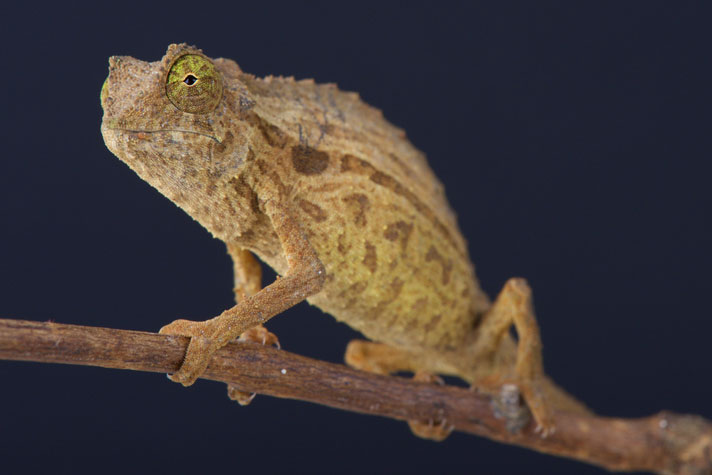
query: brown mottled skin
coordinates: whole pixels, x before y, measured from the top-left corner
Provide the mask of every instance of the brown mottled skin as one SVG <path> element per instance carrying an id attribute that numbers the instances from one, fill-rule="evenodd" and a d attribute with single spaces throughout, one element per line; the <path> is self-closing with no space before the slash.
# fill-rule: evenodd
<path id="1" fill-rule="evenodd" d="M 244 72 L 230 59 L 207 59 L 200 50 L 184 45 L 171 45 L 162 61 L 149 63 L 126 57 L 111 57 L 109 74 L 100 97 L 105 112 L 101 129 L 108 148 L 142 177 L 224 242 L 235 263 L 235 292 L 240 303 L 207 322 L 175 321 L 160 331 L 192 337 L 182 368 L 170 378 L 189 386 L 203 373 L 213 352 L 239 335 L 274 342 L 260 324 L 305 299 L 379 343 L 354 341 L 347 348 L 346 361 L 356 367 L 385 374 L 407 369 L 426 379 L 433 373 L 457 375 L 484 391 L 495 392 L 505 383 L 516 383 L 544 434 L 552 429 L 551 410 L 586 411 L 584 407 L 552 383 L 542 372 L 540 335 L 532 311 L 530 289 L 522 279 L 511 279 L 493 304 L 480 288 L 464 241 L 440 183 L 427 164 L 425 156 L 411 145 L 403 131 L 386 121 L 380 111 L 362 102 L 356 93 L 340 91 L 335 85 L 278 77 L 257 78 Z M 168 95 L 167 79 L 174 64 L 185 55 L 208 68 L 202 77 L 180 68 L 172 94 L 193 94 L 197 106 L 183 107 Z M 253 254 L 275 269 L 282 278 L 261 289 L 260 267 Z M 445 433 L 427 433 L 427 426 L 420 434 L 440 439 Z M 513 324 L 519 335 L 518 344 L 508 333 Z M 196 93 L 195 84 L 213 88 Z M 238 401 L 247 398 L 234 387 Z"/>

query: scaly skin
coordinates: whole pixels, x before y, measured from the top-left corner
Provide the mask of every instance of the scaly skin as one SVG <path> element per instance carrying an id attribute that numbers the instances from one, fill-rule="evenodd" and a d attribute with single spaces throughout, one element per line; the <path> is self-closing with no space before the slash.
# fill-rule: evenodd
<path id="1" fill-rule="evenodd" d="M 384 373 L 402 370 L 456 375 L 485 390 L 495 392 L 504 383 L 517 383 L 543 431 L 552 430 L 551 409 L 584 410 L 583 406 L 547 381 L 542 372 L 538 329 L 532 312 L 529 287 L 520 279 L 511 280 L 493 305 L 481 290 L 454 215 L 447 202 L 442 185 L 429 168 L 423 154 L 410 144 L 403 131 L 387 122 L 379 111 L 363 103 L 357 94 L 339 91 L 334 85 L 276 77 L 258 78 L 243 72 L 233 60 L 206 58 L 200 50 L 184 45 L 171 45 L 161 62 L 148 63 L 127 57 L 111 57 L 109 75 L 100 93 L 104 113 L 102 132 L 108 148 L 142 177 L 228 245 L 232 256 L 251 251 L 284 277 L 261 290 L 243 291 L 245 299 L 209 322 L 174 321 L 161 332 L 192 336 L 184 364 L 171 378 L 188 386 L 200 376 L 215 349 L 304 299 L 385 346 L 353 341 L 345 359 L 354 366 Z M 236 271 L 244 283 L 253 266 L 236 263 Z M 515 324 L 520 340 L 518 346 L 509 335 L 510 325 Z"/>

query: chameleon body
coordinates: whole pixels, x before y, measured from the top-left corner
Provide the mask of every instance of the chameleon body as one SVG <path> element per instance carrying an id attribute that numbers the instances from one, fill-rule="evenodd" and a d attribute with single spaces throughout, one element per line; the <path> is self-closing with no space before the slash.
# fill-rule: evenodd
<path id="1" fill-rule="evenodd" d="M 200 50 L 184 45 L 171 45 L 162 61 L 149 63 L 126 57 L 112 57 L 101 97 L 104 114 L 101 130 L 108 148 L 142 177 L 224 242 L 235 263 L 237 306 L 206 322 L 174 321 L 161 332 L 192 337 L 184 363 L 171 379 L 191 385 L 207 366 L 211 354 L 233 338 L 256 332 L 264 338 L 263 321 L 305 299 L 374 340 L 351 342 L 345 359 L 353 366 L 383 374 L 403 370 L 424 374 L 448 374 L 458 376 L 478 387 L 494 393 L 504 383 L 517 384 L 541 429 L 552 429 L 552 409 L 586 410 L 544 376 L 541 366 L 539 332 L 532 312 L 529 288 L 522 279 L 511 279 L 493 304 L 481 290 L 462 237 L 441 185 L 421 153 L 408 141 L 403 131 L 386 121 L 380 111 L 362 102 L 356 93 L 340 91 L 335 85 L 277 77 L 258 78 L 243 72 L 232 60 L 207 58 Z M 274 268 L 281 278 L 262 289 L 259 269 L 253 254 Z M 518 343 L 508 333 L 513 323 L 519 333 Z"/>

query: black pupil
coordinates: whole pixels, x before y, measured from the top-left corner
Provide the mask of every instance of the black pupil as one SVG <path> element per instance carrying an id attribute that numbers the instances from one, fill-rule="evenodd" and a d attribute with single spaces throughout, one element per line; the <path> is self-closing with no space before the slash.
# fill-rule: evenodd
<path id="1" fill-rule="evenodd" d="M 190 86 L 194 85 L 198 80 L 194 75 L 190 74 L 186 76 L 183 82 L 187 85 Z"/>

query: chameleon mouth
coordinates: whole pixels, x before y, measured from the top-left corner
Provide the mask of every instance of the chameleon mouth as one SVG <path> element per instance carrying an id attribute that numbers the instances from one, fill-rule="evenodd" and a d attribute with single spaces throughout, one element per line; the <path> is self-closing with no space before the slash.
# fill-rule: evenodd
<path id="1" fill-rule="evenodd" d="M 208 138 L 212 140 L 218 144 L 222 143 L 220 139 L 212 135 L 200 132 L 188 130 L 178 129 L 160 129 L 154 130 L 132 129 L 105 126 L 106 129 L 118 132 L 138 135 L 143 134 L 150 134 L 173 133 L 183 133 L 196 135 L 201 136 Z"/>

